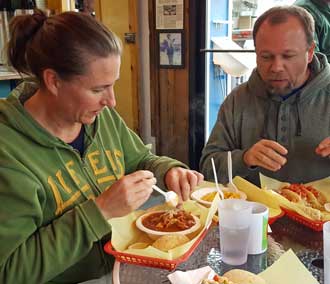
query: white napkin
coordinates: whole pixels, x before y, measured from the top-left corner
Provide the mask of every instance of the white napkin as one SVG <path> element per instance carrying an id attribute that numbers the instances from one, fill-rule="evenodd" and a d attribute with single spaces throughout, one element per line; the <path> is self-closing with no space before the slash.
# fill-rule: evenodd
<path id="1" fill-rule="evenodd" d="M 167 276 L 171 283 L 174 284 L 199 284 L 201 283 L 203 279 L 213 279 L 214 275 L 216 274 L 212 268 L 208 266 L 206 266 L 201 268 L 193 270 L 185 271 L 186 272 L 180 271 L 176 271 L 172 273 Z"/>

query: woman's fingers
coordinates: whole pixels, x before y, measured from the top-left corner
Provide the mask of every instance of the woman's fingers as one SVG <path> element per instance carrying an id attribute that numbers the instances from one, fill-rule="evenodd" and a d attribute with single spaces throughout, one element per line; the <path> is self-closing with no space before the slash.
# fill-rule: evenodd
<path id="1" fill-rule="evenodd" d="M 189 199 L 192 189 L 196 186 L 204 179 L 203 175 L 196 171 L 192 170 L 190 170 L 178 167 L 177 167 L 170 169 L 166 175 L 165 180 L 166 185 L 169 190 L 173 190 L 174 191 L 178 194 L 180 201 L 181 202 L 186 200 Z"/>

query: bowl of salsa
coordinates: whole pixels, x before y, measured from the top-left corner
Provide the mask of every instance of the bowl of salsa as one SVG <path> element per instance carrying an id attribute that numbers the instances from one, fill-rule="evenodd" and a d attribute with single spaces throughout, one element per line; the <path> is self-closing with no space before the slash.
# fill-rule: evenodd
<path id="1" fill-rule="evenodd" d="M 154 240 L 164 235 L 189 235 L 195 232 L 200 228 L 201 224 L 199 218 L 189 212 L 182 210 L 169 210 L 149 212 L 142 215 L 136 220 L 136 224 L 137 228 L 146 233 Z"/>

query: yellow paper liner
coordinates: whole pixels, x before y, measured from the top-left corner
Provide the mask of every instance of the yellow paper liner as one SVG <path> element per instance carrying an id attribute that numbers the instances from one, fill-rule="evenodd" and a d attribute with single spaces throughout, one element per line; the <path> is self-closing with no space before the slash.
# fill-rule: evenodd
<path id="1" fill-rule="evenodd" d="M 111 242 L 115 251 L 132 255 L 169 260 L 174 260 L 179 258 L 186 254 L 195 244 L 212 222 L 212 219 L 217 210 L 217 203 L 218 199 L 216 198 L 213 202 L 210 208 L 206 208 L 191 200 L 184 202 L 183 206 L 184 210 L 200 217 L 201 227 L 195 236 L 187 243 L 166 252 L 157 249 L 152 246 L 152 242 L 145 233 L 139 230 L 135 225 L 135 220 L 140 216 L 146 212 L 146 211 L 135 211 L 128 215 L 120 218 L 114 218 L 109 221 L 112 227 L 112 237 Z M 147 248 L 141 249 L 127 248 L 131 245 L 140 242 L 149 242 L 150 244 Z M 147 211 L 154 211 L 166 209 L 171 209 L 163 204 L 149 209 Z"/>

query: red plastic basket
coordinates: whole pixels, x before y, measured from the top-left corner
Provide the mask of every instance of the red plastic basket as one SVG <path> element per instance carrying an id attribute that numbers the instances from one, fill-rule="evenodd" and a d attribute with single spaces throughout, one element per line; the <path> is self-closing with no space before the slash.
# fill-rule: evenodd
<path id="1" fill-rule="evenodd" d="M 304 225 L 316 231 L 322 231 L 323 229 L 323 223 L 324 225 L 325 221 L 315 221 L 307 218 L 291 210 L 282 207 L 282 209 L 288 217 L 295 221 Z"/>
<path id="2" fill-rule="evenodd" d="M 270 217 L 268 220 L 268 224 L 270 225 L 272 224 L 277 220 L 285 215 L 285 211 L 282 210 L 284 209 L 282 209 L 280 214 L 277 215 L 273 217 Z"/>
<path id="3" fill-rule="evenodd" d="M 160 268 L 170 270 L 174 270 L 177 265 L 187 260 L 197 247 L 207 233 L 208 229 L 205 229 L 204 231 L 185 254 L 178 258 L 174 260 L 169 260 L 138 255 L 136 255 L 115 251 L 112 246 L 111 241 L 107 242 L 104 246 L 105 252 L 114 256 L 117 261 L 132 264 L 157 268 Z"/>

